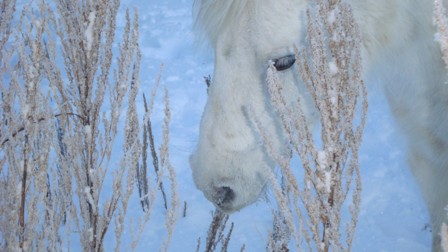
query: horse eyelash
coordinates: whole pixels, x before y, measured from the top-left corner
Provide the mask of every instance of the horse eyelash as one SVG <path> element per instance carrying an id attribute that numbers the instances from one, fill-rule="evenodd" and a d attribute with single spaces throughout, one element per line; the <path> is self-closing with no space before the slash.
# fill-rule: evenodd
<path id="1" fill-rule="evenodd" d="M 274 64 L 274 68 L 275 67 L 277 71 L 283 71 L 288 69 L 295 63 L 296 59 L 295 60 L 295 55 L 289 55 L 276 59 L 273 60 Z"/>

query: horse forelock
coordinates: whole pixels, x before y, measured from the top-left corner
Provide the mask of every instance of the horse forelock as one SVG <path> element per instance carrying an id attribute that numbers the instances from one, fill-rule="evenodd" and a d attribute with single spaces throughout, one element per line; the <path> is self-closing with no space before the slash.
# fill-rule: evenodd
<path id="1" fill-rule="evenodd" d="M 250 0 L 195 0 L 193 12 L 194 23 L 194 27 L 196 38 L 196 42 L 202 45 L 209 43 L 213 46 L 216 44 L 217 38 L 221 31 L 226 27 L 231 26 L 233 22 L 237 22 L 239 18 L 246 9 Z"/>

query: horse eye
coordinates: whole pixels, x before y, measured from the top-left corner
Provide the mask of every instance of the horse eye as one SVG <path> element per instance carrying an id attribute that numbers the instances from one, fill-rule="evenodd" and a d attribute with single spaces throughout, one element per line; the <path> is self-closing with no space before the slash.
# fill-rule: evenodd
<path id="1" fill-rule="evenodd" d="M 276 59 L 273 60 L 274 64 L 274 68 L 275 67 L 277 71 L 283 71 L 288 69 L 295 63 L 296 59 L 295 60 L 295 55 L 290 55 L 286 56 Z"/>

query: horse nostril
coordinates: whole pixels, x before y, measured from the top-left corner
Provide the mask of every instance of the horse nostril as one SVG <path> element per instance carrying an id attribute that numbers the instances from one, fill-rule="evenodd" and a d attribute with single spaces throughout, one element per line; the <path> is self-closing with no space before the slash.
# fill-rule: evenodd
<path id="1" fill-rule="evenodd" d="M 218 206 L 222 206 L 231 203 L 235 198 L 235 194 L 233 190 L 230 187 L 226 186 L 222 186 L 224 187 L 217 188 L 216 195 L 216 203 Z"/>

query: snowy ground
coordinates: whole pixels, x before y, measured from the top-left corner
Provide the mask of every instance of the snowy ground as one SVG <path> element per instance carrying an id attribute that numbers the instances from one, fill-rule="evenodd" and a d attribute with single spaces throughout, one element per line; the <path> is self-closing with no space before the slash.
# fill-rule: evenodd
<path id="1" fill-rule="evenodd" d="M 167 0 L 163 1 L 147 0 L 123 0 L 119 25 L 123 25 L 124 7 L 138 8 L 140 19 L 140 44 L 143 55 L 141 74 L 142 85 L 141 90 L 149 94 L 161 62 L 165 66 L 161 82 L 169 88 L 173 121 L 171 128 L 171 153 L 172 161 L 177 171 L 181 202 L 187 202 L 187 216 L 179 219 L 169 251 L 195 251 L 198 237 L 205 239 L 213 207 L 194 186 L 188 162 L 188 158 L 194 147 L 198 134 L 198 125 L 206 97 L 206 88 L 202 77 L 213 73 L 212 54 L 201 53 L 192 45 L 191 12 L 192 0 Z M 430 221 L 420 193 L 406 165 L 404 149 L 383 97 L 373 90 L 370 94 L 370 106 L 368 122 L 360 155 L 363 181 L 362 209 L 353 251 L 389 251 L 393 252 L 430 251 L 431 233 L 423 227 Z M 261 201 L 232 215 L 230 221 L 235 223 L 229 251 L 238 251 L 244 243 L 247 251 L 264 251 L 266 240 L 266 230 L 271 227 L 271 216 L 270 207 L 273 203 Z M 152 219 L 146 228 L 137 251 L 157 251 L 165 238 L 163 212 L 161 204 L 155 206 Z M 130 206 L 130 215 L 141 213 L 140 205 L 136 204 Z M 162 114 L 155 114 L 156 127 L 162 123 Z M 105 243 L 112 246 L 105 251 L 110 251 L 115 244 L 112 240 Z"/>

